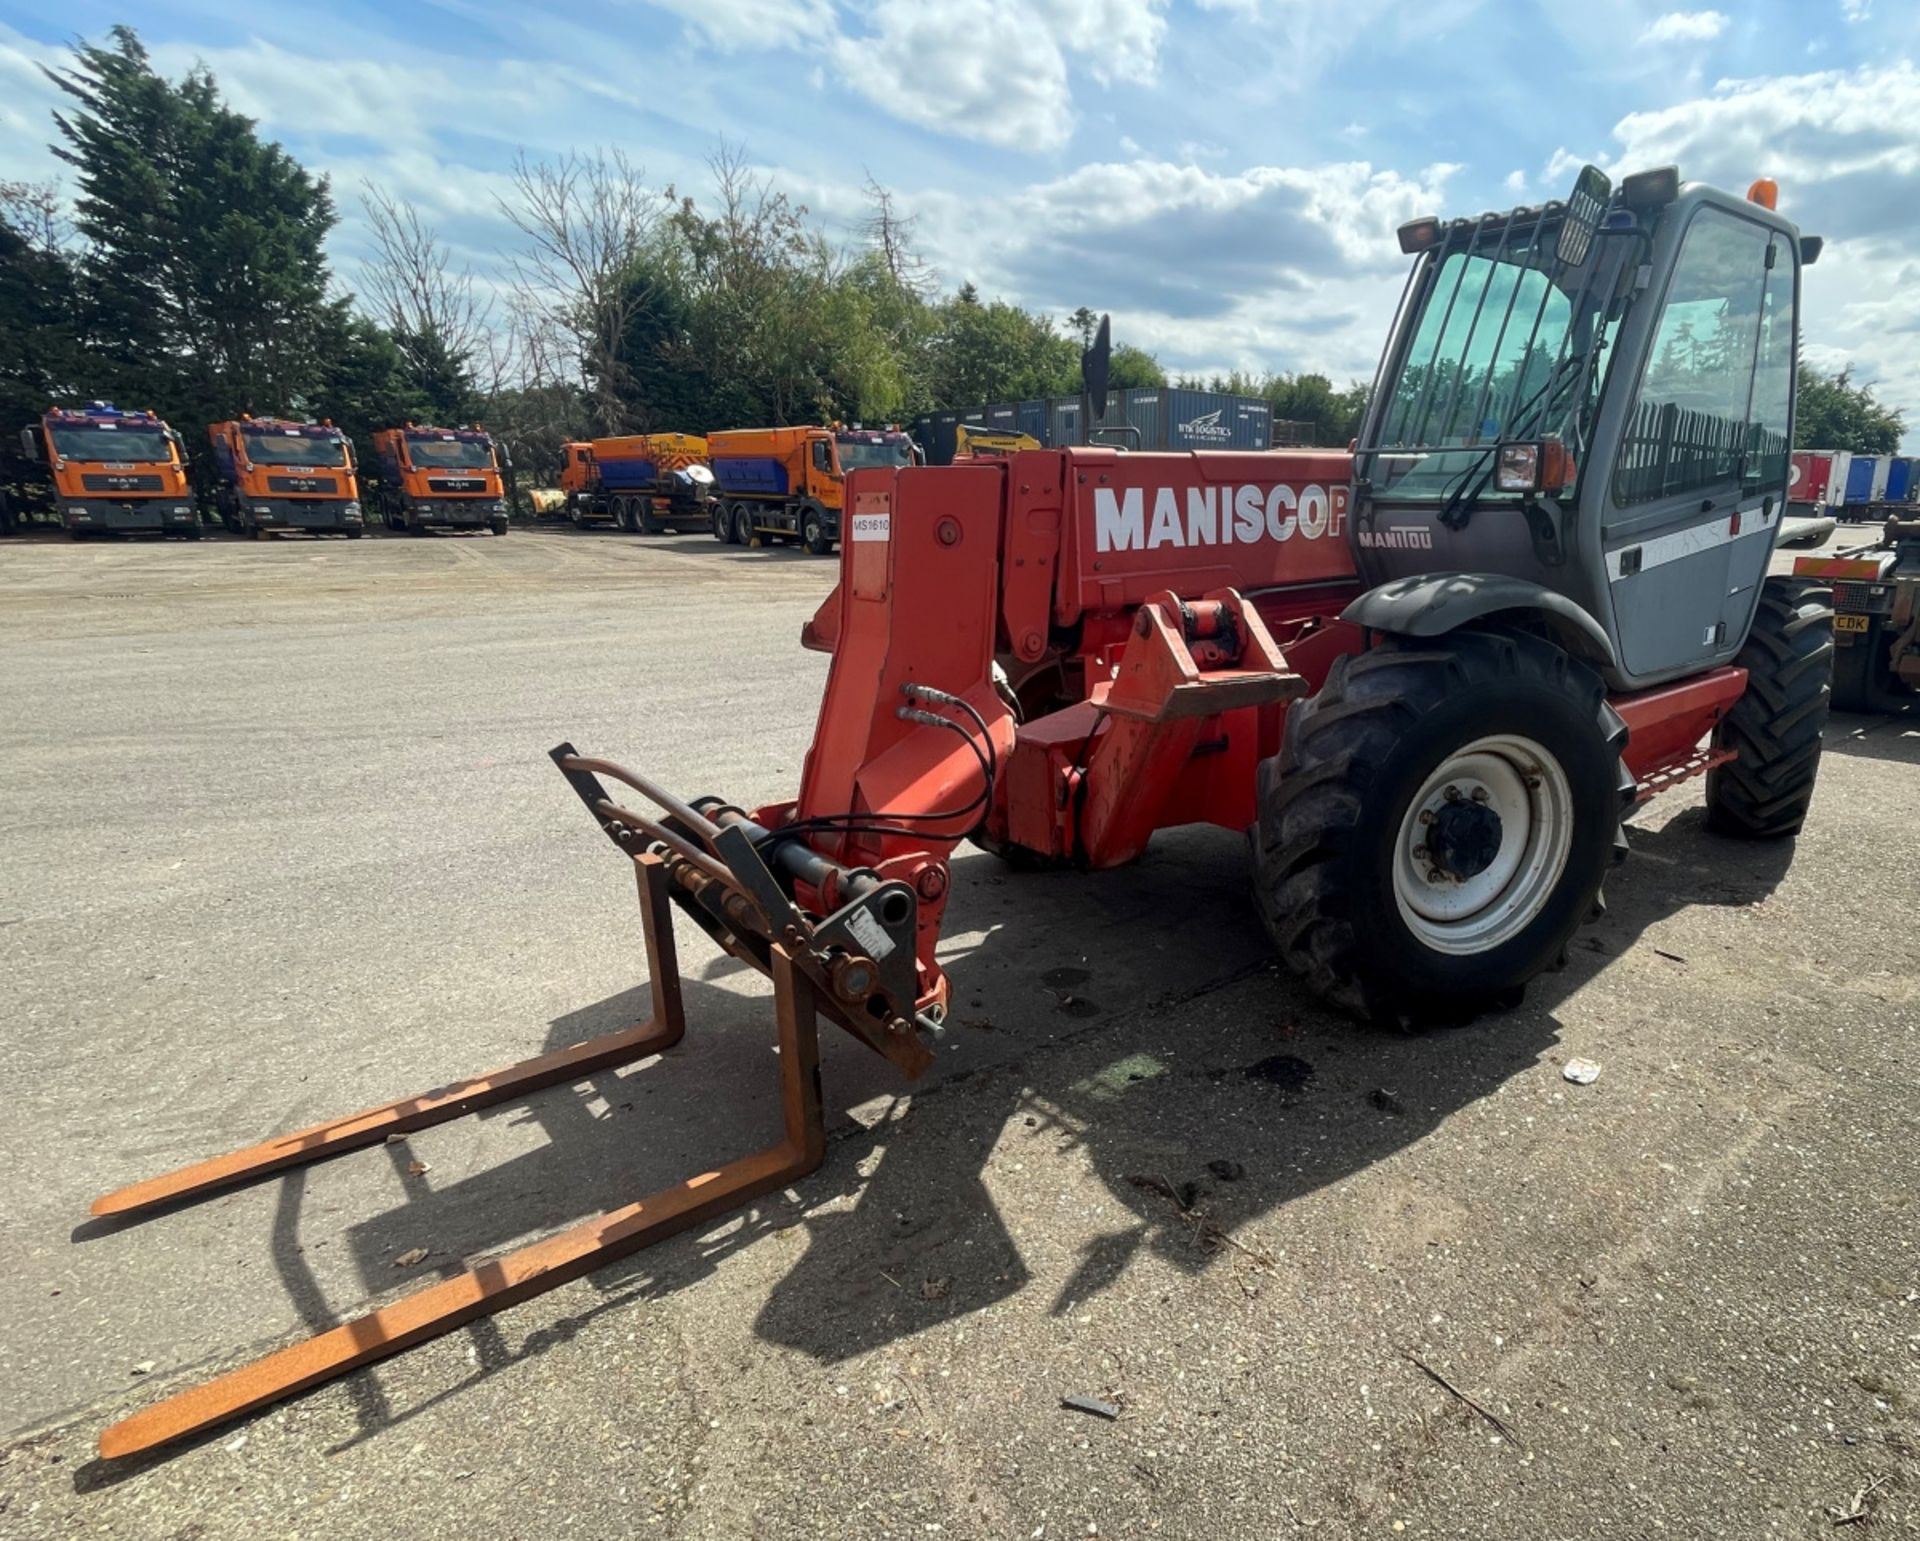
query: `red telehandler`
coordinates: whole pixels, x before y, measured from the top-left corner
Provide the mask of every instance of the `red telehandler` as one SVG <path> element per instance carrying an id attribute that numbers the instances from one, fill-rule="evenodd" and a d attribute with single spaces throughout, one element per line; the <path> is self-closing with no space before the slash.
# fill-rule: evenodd
<path id="1" fill-rule="evenodd" d="M 802 1177 L 824 1158 L 815 1021 L 822 1015 L 914 1077 L 926 1068 L 950 993 L 936 952 L 956 847 L 972 838 L 1016 865 L 1126 863 L 1162 828 L 1199 821 L 1248 832 L 1255 894 L 1281 956 L 1311 989 L 1352 1012 L 1398 1025 L 1499 1007 L 1560 958 L 1625 847 L 1622 819 L 1640 799 L 1704 773 L 1709 823 L 1732 836 L 1770 838 L 1797 832 L 1812 795 L 1834 652 L 1826 588 L 1765 575 L 1787 495 L 1800 275 L 1819 247 L 1776 213 L 1771 182 L 1736 198 L 1656 169 L 1613 184 L 1589 166 L 1568 201 L 1401 228 L 1412 270 L 1353 451 L 1141 454 L 1097 447 L 1021 453 L 944 468 L 863 469 L 848 477 L 840 583 L 802 638 L 833 655 L 815 736 L 795 799 L 754 810 L 674 792 L 563 743 L 552 758 L 636 874 L 655 1014 L 645 1025 L 316 1127 L 102 1197 L 95 1214 L 128 1215 L 380 1140 L 666 1049 L 684 1032 L 670 909 L 773 980 L 785 1125 L 782 1142 L 431 1287 L 148 1408 L 103 1432 L 102 1453 L 120 1456 L 188 1436 L 509 1305 Z M 1096 342 L 1086 369 L 1091 400 L 1105 399 L 1105 350 Z"/>

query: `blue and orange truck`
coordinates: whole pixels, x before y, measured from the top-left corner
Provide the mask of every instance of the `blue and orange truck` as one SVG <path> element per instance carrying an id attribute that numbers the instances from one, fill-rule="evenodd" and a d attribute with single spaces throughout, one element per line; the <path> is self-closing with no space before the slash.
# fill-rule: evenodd
<path id="1" fill-rule="evenodd" d="M 379 430 L 373 435 L 379 466 L 378 500 L 385 527 L 423 535 L 430 529 L 489 529 L 497 536 L 508 533 L 509 513 L 502 477 L 505 448 L 477 424 L 455 429 L 407 423 L 399 427 Z"/>
<path id="2" fill-rule="evenodd" d="M 330 422 L 317 423 L 247 416 L 208 425 L 214 460 L 215 505 L 226 528 L 258 539 L 266 532 L 281 530 L 335 532 L 354 539 L 363 535 L 364 525 L 350 440 Z"/>
<path id="3" fill-rule="evenodd" d="M 708 448 L 715 484 L 711 522 L 714 535 L 724 542 L 757 546 L 773 541 L 798 541 L 814 554 L 829 554 L 840 539 L 844 478 L 848 471 L 869 468 L 898 468 L 918 463 L 920 455 L 912 439 L 896 427 L 879 430 L 833 424 L 727 431 L 708 435 Z"/>
<path id="4" fill-rule="evenodd" d="M 715 479 L 708 463 L 708 441 L 700 436 L 680 432 L 606 437 L 565 443 L 561 483 L 566 517 L 577 527 L 605 523 L 636 533 L 658 534 L 673 528 L 707 528 Z"/>
<path id="5" fill-rule="evenodd" d="M 180 436 L 152 411 L 123 411 L 102 400 L 76 408 L 51 407 L 37 422 L 21 429 L 21 445 L 28 458 L 49 467 L 54 503 L 62 525 L 75 540 L 99 533 L 147 533 L 199 539 L 204 525 L 191 491 Z"/>

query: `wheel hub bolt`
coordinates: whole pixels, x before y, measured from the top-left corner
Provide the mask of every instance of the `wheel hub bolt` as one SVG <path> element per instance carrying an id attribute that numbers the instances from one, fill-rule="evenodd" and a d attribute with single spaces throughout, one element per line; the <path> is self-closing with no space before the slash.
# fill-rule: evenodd
<path id="1" fill-rule="evenodd" d="M 1472 800 L 1477 803 L 1486 803 L 1490 797 L 1486 787 L 1475 787 L 1471 794 Z"/>
<path id="2" fill-rule="evenodd" d="M 1424 843 L 1413 846 L 1412 855 L 1415 860 L 1424 861 L 1429 858 L 1429 849 Z"/>
<path id="3" fill-rule="evenodd" d="M 1427 878 L 1428 882 L 1437 884 L 1443 880 L 1445 875 L 1439 867 L 1432 867 L 1428 869 Z"/>
<path id="4" fill-rule="evenodd" d="M 1461 795 L 1457 786 L 1449 785 L 1444 790 L 1444 796 L 1447 801 L 1451 802 L 1458 801 Z"/>
<path id="5" fill-rule="evenodd" d="M 1434 812 L 1430 809 L 1422 809 L 1419 814 L 1419 822 L 1423 825 L 1430 825 L 1434 822 L 1435 816 Z"/>

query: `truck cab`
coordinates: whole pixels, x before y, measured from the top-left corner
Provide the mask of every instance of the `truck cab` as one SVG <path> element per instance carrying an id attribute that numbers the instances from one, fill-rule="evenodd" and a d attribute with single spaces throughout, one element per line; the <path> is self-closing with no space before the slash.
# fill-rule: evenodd
<path id="1" fill-rule="evenodd" d="M 357 539 L 365 530 L 351 443 L 331 422 L 315 423 L 244 415 L 239 419 L 208 425 L 217 479 L 216 501 L 223 523 L 231 530 L 258 538 L 272 530 L 332 531 Z"/>
<path id="2" fill-rule="evenodd" d="M 62 524 L 73 539 L 109 532 L 176 534 L 197 540 L 204 528 L 190 490 L 179 435 L 151 411 L 121 411 L 108 402 L 94 401 L 81 408 L 51 407 L 37 422 L 21 430 L 21 445 L 29 458 L 48 465 L 55 504 Z"/>
<path id="3" fill-rule="evenodd" d="M 380 469 L 379 506 L 386 528 L 421 534 L 431 528 L 488 529 L 498 536 L 508 532 L 508 513 L 502 478 L 505 449 L 477 424 L 458 429 L 409 424 L 376 432 L 374 437 Z"/>

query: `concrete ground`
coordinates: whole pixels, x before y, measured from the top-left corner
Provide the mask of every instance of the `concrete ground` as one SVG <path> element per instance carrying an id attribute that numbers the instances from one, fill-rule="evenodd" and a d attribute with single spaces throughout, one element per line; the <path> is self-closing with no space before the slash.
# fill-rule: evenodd
<path id="1" fill-rule="evenodd" d="M 560 738 L 749 805 L 794 787 L 827 661 L 796 646 L 834 565 L 696 539 L 521 531 L 503 539 L 0 545 L 0 1053 L 9 1073 L 0 1182 L 0 1537 L 929 1537 L 1792 1537 L 1920 1528 L 1920 974 L 1912 954 L 1920 833 L 1920 729 L 1892 719 L 1836 719 L 1809 828 L 1794 846 L 1740 847 L 1704 833 L 1697 783 L 1645 810 L 1604 916 L 1516 1011 L 1455 1031 L 1393 1039 L 1335 1019 L 1269 965 L 1234 837 L 1187 831 L 1120 873 L 1013 876 L 983 854 L 960 859 L 948 938 L 958 1019 L 916 1088 L 830 1028 L 823 1055 L 832 1136 L 824 1169 L 788 1193 L 176 1451 L 121 1464 L 93 1456 L 105 1423 L 315 1327 L 770 1139 L 778 1119 L 765 987 L 684 938 L 690 1034 L 669 1056 L 129 1226 L 87 1222 L 92 1195 L 189 1160 L 622 1025 L 645 1007 L 630 876 L 544 757 Z M 1116 1404 L 1112 1422 L 1060 1406 L 1071 1394 Z M 1562 1078 L 1574 1055 L 1602 1064 L 1592 1086 Z"/>

